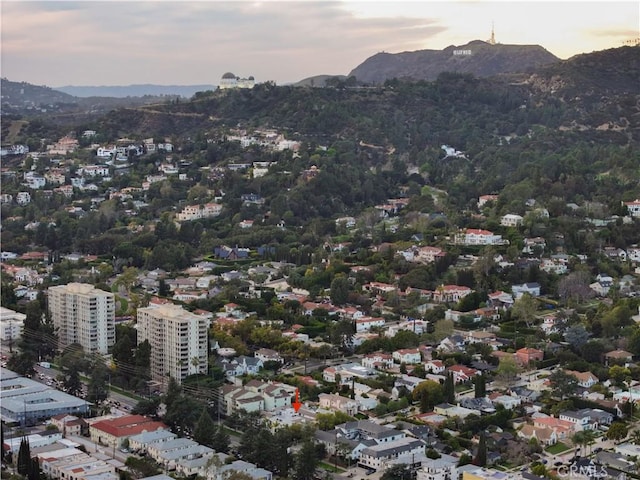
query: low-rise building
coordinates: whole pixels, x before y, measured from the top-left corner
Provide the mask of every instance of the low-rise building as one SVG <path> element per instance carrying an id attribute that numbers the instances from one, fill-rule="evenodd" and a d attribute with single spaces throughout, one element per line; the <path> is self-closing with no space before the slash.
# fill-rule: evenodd
<path id="1" fill-rule="evenodd" d="M 26 315 L 4 307 L 0 307 L 0 340 L 4 342 L 14 342 L 21 337 L 24 326 L 24 320 L 26 319 Z"/>
<path id="2" fill-rule="evenodd" d="M 167 430 L 169 427 L 163 423 L 141 415 L 128 415 L 111 419 L 103 420 L 90 424 L 89 431 L 90 437 L 93 442 L 113 448 L 119 448 L 131 437 L 145 432 L 149 432 L 157 430 Z"/>
<path id="3" fill-rule="evenodd" d="M 425 442 L 414 438 L 405 437 L 391 442 L 382 443 L 365 448 L 361 451 L 358 464 L 366 468 L 377 470 L 383 467 L 386 462 L 401 455 L 415 455 L 424 454 L 425 450 Z"/>

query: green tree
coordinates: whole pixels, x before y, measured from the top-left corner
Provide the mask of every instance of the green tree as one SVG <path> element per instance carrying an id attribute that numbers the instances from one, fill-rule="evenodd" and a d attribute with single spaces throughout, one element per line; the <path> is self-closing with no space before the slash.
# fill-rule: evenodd
<path id="1" fill-rule="evenodd" d="M 426 380 L 417 385 L 412 392 L 413 400 L 420 402 L 420 409 L 422 413 L 429 411 L 436 405 L 442 402 L 444 398 L 444 388 L 440 383 L 432 380 Z"/>
<path id="2" fill-rule="evenodd" d="M 606 437 L 611 440 L 620 441 L 627 437 L 628 432 L 628 428 L 626 424 L 622 422 L 616 421 L 611 424 L 608 431 L 606 433 Z"/>
<path id="3" fill-rule="evenodd" d="M 562 400 L 574 394 L 578 387 L 578 381 L 576 377 L 567 373 L 561 369 L 557 369 L 549 376 L 549 380 L 552 390 L 552 394 Z"/>
<path id="4" fill-rule="evenodd" d="M 34 459 L 30 459 L 29 469 L 27 475 L 28 480 L 41 480 L 42 473 L 38 459 L 39 458 L 32 458 Z"/>
<path id="5" fill-rule="evenodd" d="M 396 464 L 387 469 L 381 476 L 381 480 L 410 480 L 414 478 L 413 472 L 409 465 L 405 464 Z"/>
<path id="6" fill-rule="evenodd" d="M 507 384 L 513 381 L 517 376 L 520 371 L 520 368 L 513 356 L 507 356 L 500 358 L 499 364 L 496 370 L 496 380 L 502 383 Z"/>
<path id="7" fill-rule="evenodd" d="M 215 430 L 213 421 L 206 408 L 203 408 L 200 416 L 193 432 L 193 439 L 197 442 L 203 445 L 213 448 L 213 435 Z"/>
<path id="8" fill-rule="evenodd" d="M 475 377 L 474 382 L 474 394 L 475 398 L 484 398 L 486 395 L 486 378 L 484 374 L 480 374 Z"/>
<path id="9" fill-rule="evenodd" d="M 477 449 L 476 455 L 473 460 L 474 465 L 483 467 L 486 466 L 487 458 L 487 453 L 486 436 L 485 431 L 481 432 Z"/>
<path id="10" fill-rule="evenodd" d="M 312 439 L 305 440 L 300 449 L 296 454 L 294 460 L 293 473 L 292 478 L 295 480 L 313 480 L 315 472 L 320 460 L 317 455 L 318 451 Z"/>
<path id="11" fill-rule="evenodd" d="M 128 468 L 134 479 L 138 479 L 153 476 L 161 472 L 158 466 L 153 460 L 148 457 L 139 458 L 133 456 L 129 456 L 125 462 L 125 464 Z"/>
<path id="12" fill-rule="evenodd" d="M 535 319 L 538 303 L 532 295 L 525 293 L 517 300 L 515 302 L 511 310 L 511 315 L 518 320 L 525 323 L 529 329 Z"/>
<path id="13" fill-rule="evenodd" d="M 448 372 L 445 379 L 443 392 L 445 401 L 450 404 L 455 404 L 455 385 L 453 375 L 451 372 Z"/>
<path id="14" fill-rule="evenodd" d="M 211 447 L 217 452 L 227 452 L 229 448 L 230 438 L 223 426 L 219 425 L 215 430 L 213 435 Z"/>
<path id="15" fill-rule="evenodd" d="M 18 473 L 24 476 L 27 476 L 30 468 L 31 461 L 30 446 L 28 440 L 25 438 L 23 438 L 20 444 L 17 461 L 17 469 Z"/>
<path id="16" fill-rule="evenodd" d="M 81 381 L 78 369 L 76 366 L 72 366 L 64 373 L 63 384 L 64 388 L 67 393 L 74 396 L 78 396 L 82 391 L 83 385 Z"/>
<path id="17" fill-rule="evenodd" d="M 348 278 L 344 274 L 340 274 L 335 276 L 335 277 L 331 283 L 330 292 L 330 297 L 332 302 L 337 305 L 343 305 L 348 302 L 350 288 L 350 284 Z"/>

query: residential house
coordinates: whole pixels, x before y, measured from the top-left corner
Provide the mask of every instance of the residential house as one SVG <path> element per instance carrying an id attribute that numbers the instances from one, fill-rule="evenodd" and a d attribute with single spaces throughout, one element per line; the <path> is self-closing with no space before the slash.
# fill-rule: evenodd
<path id="1" fill-rule="evenodd" d="M 421 440 L 406 437 L 390 442 L 382 443 L 365 448 L 361 451 L 358 464 L 366 468 L 377 470 L 383 467 L 386 462 L 401 455 L 415 455 L 424 454 L 425 450 L 425 442 Z"/>
<path id="2" fill-rule="evenodd" d="M 487 305 L 496 308 L 500 309 L 505 310 L 513 306 L 514 300 L 513 296 L 508 293 L 500 291 L 496 291 L 488 294 Z"/>
<path id="3" fill-rule="evenodd" d="M 403 349 L 397 350 L 392 353 L 393 358 L 396 363 L 412 364 L 416 364 L 421 363 L 421 355 L 419 350 L 416 348 L 414 349 Z"/>
<path id="4" fill-rule="evenodd" d="M 468 287 L 464 286 L 452 285 L 440 285 L 433 293 L 433 301 L 441 303 L 450 302 L 457 302 L 461 299 L 473 292 L 473 290 Z"/>
<path id="5" fill-rule="evenodd" d="M 559 440 L 569 439 L 577 430 L 575 425 L 568 421 L 553 417 L 543 416 L 533 418 L 533 425 L 539 428 L 544 427 L 549 428 L 556 432 L 557 438 Z"/>
<path id="6" fill-rule="evenodd" d="M 375 317 L 363 316 L 355 320 L 356 330 L 357 333 L 367 332 L 376 327 L 381 328 L 385 326 L 385 319 L 381 317 Z"/>
<path id="7" fill-rule="evenodd" d="M 236 377 L 244 375 L 256 375 L 264 365 L 261 359 L 256 357 L 240 356 L 239 357 L 230 359 L 225 358 L 219 361 L 219 366 L 221 366 L 227 377 Z"/>
<path id="8" fill-rule="evenodd" d="M 379 352 L 364 355 L 361 361 L 362 365 L 368 368 L 372 369 L 383 370 L 387 369 L 392 368 L 394 363 L 392 355 L 387 353 Z"/>
<path id="9" fill-rule="evenodd" d="M 454 365 L 447 368 L 447 372 L 451 372 L 454 379 L 454 383 L 463 383 L 472 380 L 475 376 L 479 374 L 478 370 L 468 367 L 464 365 Z"/>
<path id="10" fill-rule="evenodd" d="M 501 218 L 500 222 L 501 226 L 510 227 L 516 227 L 522 224 L 524 218 L 520 215 L 514 214 L 506 214 Z"/>
<path id="11" fill-rule="evenodd" d="M 624 364 L 632 361 L 633 354 L 629 352 L 624 350 L 618 349 L 619 350 L 610 351 L 604 355 L 605 359 L 607 365 L 614 364 Z"/>
<path id="12" fill-rule="evenodd" d="M 558 435 L 555 429 L 544 426 L 536 426 L 532 424 L 525 424 L 517 433 L 518 437 L 529 440 L 535 438 L 542 446 L 550 446 L 556 444 L 558 441 Z"/>
<path id="13" fill-rule="evenodd" d="M 334 394 L 322 393 L 318 395 L 319 401 L 319 407 L 323 409 L 340 411 L 350 416 L 355 416 L 358 412 L 358 407 L 357 402 L 349 398 Z"/>
<path id="14" fill-rule="evenodd" d="M 531 238 L 524 238 L 524 246 L 522 250 L 522 253 L 530 255 L 539 254 L 543 252 L 546 247 L 546 240 L 542 237 L 535 237 Z"/>
<path id="15" fill-rule="evenodd" d="M 623 202 L 624 205 L 627 209 L 629 213 L 632 217 L 640 217 L 640 199 L 636 199 L 636 200 L 629 202 Z"/>
<path id="16" fill-rule="evenodd" d="M 51 424 L 57 427 L 58 429 L 65 437 L 69 435 L 74 436 L 80 436 L 89 430 L 87 422 L 83 419 L 74 415 L 64 414 L 59 414 L 51 418 Z"/>
<path id="17" fill-rule="evenodd" d="M 502 239 L 502 236 L 487 230 L 477 229 L 465 229 L 455 235 L 455 243 L 465 245 L 502 245 L 508 243 L 508 241 Z"/>
<path id="18" fill-rule="evenodd" d="M 576 371 L 566 370 L 565 373 L 574 376 L 577 380 L 579 386 L 585 388 L 589 388 L 599 382 L 599 380 L 593 373 L 589 372 L 580 372 Z"/>
<path id="19" fill-rule="evenodd" d="M 129 438 L 129 449 L 134 452 L 147 452 L 148 447 L 152 444 L 170 441 L 176 439 L 178 436 L 169 430 L 156 430 L 154 431 L 144 432 Z"/>
<path id="20" fill-rule="evenodd" d="M 515 395 L 508 395 L 500 394 L 499 392 L 495 393 L 497 394 L 489 395 L 489 398 L 494 405 L 502 405 L 505 409 L 512 410 L 518 406 L 522 404 L 522 399 Z"/>
<path id="21" fill-rule="evenodd" d="M 480 410 L 466 408 L 461 406 L 453 405 L 446 403 L 442 403 L 434 407 L 434 412 L 443 416 L 451 418 L 456 417 L 465 418 L 470 415 L 480 416 L 481 414 Z"/>
<path id="22" fill-rule="evenodd" d="M 444 364 L 441 360 L 432 360 L 425 362 L 424 366 L 425 370 L 426 371 L 435 374 L 442 374 L 445 372 L 445 368 L 446 368 Z"/>
<path id="23" fill-rule="evenodd" d="M 272 361 L 280 363 L 284 363 L 284 360 L 277 351 L 271 349 L 263 348 L 259 348 L 253 355 L 260 360 L 263 364 L 269 361 Z"/>
<path id="24" fill-rule="evenodd" d="M 517 300 L 523 296 L 526 293 L 534 297 L 540 296 L 541 292 L 541 288 L 540 284 L 536 282 L 528 283 L 517 285 L 512 285 L 512 292 L 515 299 Z"/>
<path id="25" fill-rule="evenodd" d="M 499 199 L 498 195 L 490 194 L 486 194 L 488 195 L 483 195 L 479 196 L 479 198 L 477 202 L 477 206 L 479 209 L 489 202 L 495 202 Z"/>
<path id="26" fill-rule="evenodd" d="M 517 362 L 521 365 L 526 366 L 530 365 L 532 362 L 541 361 L 544 359 L 544 351 L 532 348 L 525 347 L 520 349 L 515 352 L 515 358 Z"/>

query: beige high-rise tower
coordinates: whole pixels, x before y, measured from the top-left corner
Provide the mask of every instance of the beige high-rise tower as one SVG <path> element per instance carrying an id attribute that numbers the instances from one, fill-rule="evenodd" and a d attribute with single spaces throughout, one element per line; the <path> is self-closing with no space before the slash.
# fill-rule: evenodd
<path id="1" fill-rule="evenodd" d="M 138 345 L 148 339 L 151 349 L 150 356 L 151 378 L 155 381 L 165 385 L 171 376 L 180 384 L 188 375 L 197 374 L 206 374 L 208 366 L 207 350 L 208 346 L 208 319 L 184 310 L 181 306 L 170 304 L 146 307 L 137 309 L 137 337 Z"/>
<path id="2" fill-rule="evenodd" d="M 66 285 L 55 286 L 48 289 L 48 307 L 50 315 L 58 336 L 58 346 L 61 350 L 74 343 L 80 344 L 87 353 L 107 354 L 109 349 L 115 342 L 115 301 L 113 293 L 97 289 L 92 284 L 70 283 Z"/>

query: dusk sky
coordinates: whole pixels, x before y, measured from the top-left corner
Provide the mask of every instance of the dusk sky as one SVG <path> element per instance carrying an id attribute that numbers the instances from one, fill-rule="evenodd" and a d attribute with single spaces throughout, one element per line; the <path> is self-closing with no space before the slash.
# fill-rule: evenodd
<path id="1" fill-rule="evenodd" d="M 575 54 L 622 46 L 622 42 L 640 37 L 640 4 L 637 0 L 621 2 L 568 1 L 564 2 L 538 1 L 354 1 L 154 1 L 1 1 L 1 75 L 10 80 L 57 87 L 68 85 L 124 85 L 150 83 L 165 85 L 218 84 L 221 75 L 228 71 L 242 77 L 253 75 L 258 83 L 270 80 L 282 84 L 321 74 L 346 74 L 369 57 L 380 51 L 393 53 L 426 49 L 437 49 L 489 38 L 493 21 L 497 41 L 506 44 L 539 44 L 563 60 Z"/>

